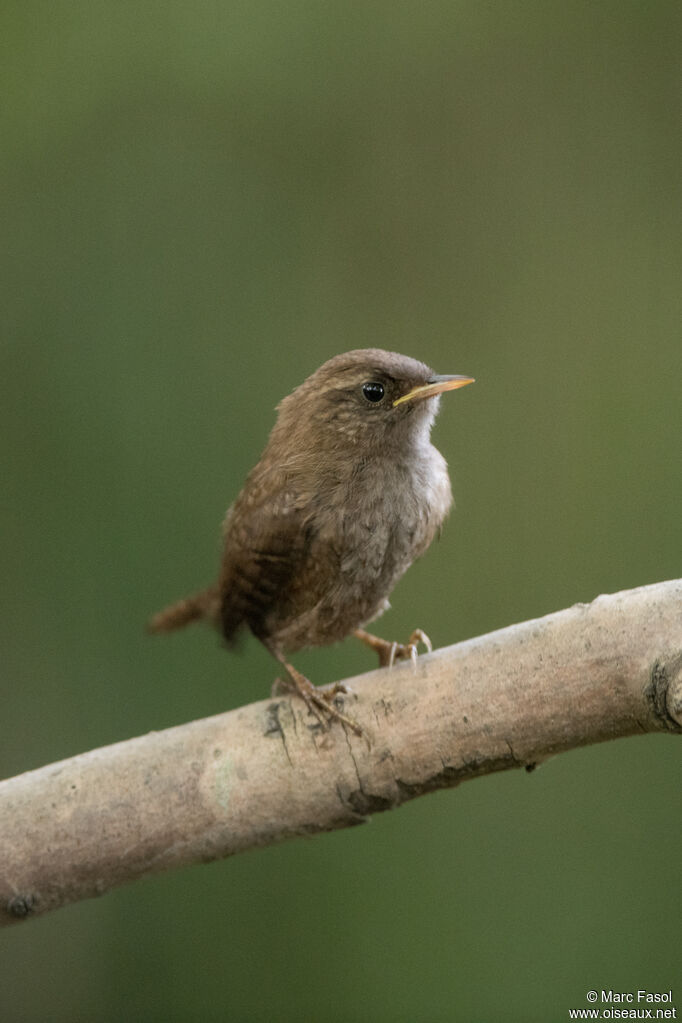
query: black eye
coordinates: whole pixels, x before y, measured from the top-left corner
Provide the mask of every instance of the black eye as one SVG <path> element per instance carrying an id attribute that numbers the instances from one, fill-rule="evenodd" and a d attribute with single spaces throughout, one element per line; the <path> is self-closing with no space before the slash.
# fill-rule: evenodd
<path id="1" fill-rule="evenodd" d="M 379 382 L 372 381 L 362 384 L 362 391 L 365 398 L 372 403 L 377 403 L 383 399 L 385 392 L 384 386 Z"/>

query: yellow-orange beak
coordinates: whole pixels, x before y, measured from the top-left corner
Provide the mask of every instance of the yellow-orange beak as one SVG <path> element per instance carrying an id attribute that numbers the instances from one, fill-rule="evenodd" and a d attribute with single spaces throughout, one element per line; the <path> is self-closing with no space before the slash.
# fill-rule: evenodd
<path id="1" fill-rule="evenodd" d="M 436 375 L 425 384 L 417 386 L 393 402 L 393 407 L 407 401 L 419 400 L 431 397 L 447 391 L 463 387 L 474 382 L 474 378 L 460 375 Z"/>

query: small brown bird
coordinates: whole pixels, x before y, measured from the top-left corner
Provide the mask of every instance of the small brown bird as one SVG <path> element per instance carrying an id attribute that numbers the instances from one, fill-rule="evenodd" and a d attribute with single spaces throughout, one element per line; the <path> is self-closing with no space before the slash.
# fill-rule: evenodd
<path id="1" fill-rule="evenodd" d="M 389 593 L 416 557 L 423 553 L 439 531 L 453 501 L 445 459 L 429 441 L 441 393 L 474 382 L 467 376 L 438 376 L 424 364 L 406 356 L 377 349 L 355 350 L 330 359 L 279 404 L 277 420 L 262 456 L 227 514 L 223 525 L 224 551 L 218 583 L 157 613 L 148 624 L 152 632 L 167 632 L 203 618 L 219 628 L 228 643 L 246 626 L 287 670 L 286 686 L 299 694 L 323 724 L 336 717 L 360 733 L 361 729 L 330 702 L 341 687 L 320 691 L 286 660 L 286 655 L 302 648 L 330 644 L 353 633 L 378 652 L 381 664 L 392 663 L 395 657 L 416 657 L 416 642 L 431 643 L 418 629 L 405 645 L 388 642 L 366 633 L 363 627 L 387 610 Z"/>

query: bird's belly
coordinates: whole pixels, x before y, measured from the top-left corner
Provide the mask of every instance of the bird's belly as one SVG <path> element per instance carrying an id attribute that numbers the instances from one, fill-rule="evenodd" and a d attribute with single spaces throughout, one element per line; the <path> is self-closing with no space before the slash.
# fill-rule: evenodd
<path id="1" fill-rule="evenodd" d="M 311 571 L 304 573 L 289 606 L 295 613 L 287 613 L 285 606 L 279 607 L 268 623 L 268 631 L 282 649 L 293 652 L 304 647 L 326 645 L 340 640 L 379 615 L 388 607 L 388 595 L 402 572 L 389 574 L 385 564 L 377 564 L 376 550 L 346 551 L 340 563 L 336 558 L 335 571 L 327 575 L 322 586 Z M 309 589 L 303 591 L 307 581 Z"/>
<path id="2" fill-rule="evenodd" d="M 325 515 L 325 526 L 316 533 L 303 570 L 298 575 L 287 613 L 285 606 L 279 606 L 267 629 L 281 648 L 290 652 L 309 646 L 325 645 L 340 640 L 380 615 L 388 606 L 388 597 L 394 586 L 416 557 L 423 553 L 435 535 L 449 507 L 449 482 L 446 475 L 447 491 L 442 501 L 433 501 L 433 495 L 406 488 L 398 491 L 395 486 L 384 490 L 372 488 L 371 500 L 356 502 L 356 514 L 348 514 L 346 503 L 336 515 Z"/>

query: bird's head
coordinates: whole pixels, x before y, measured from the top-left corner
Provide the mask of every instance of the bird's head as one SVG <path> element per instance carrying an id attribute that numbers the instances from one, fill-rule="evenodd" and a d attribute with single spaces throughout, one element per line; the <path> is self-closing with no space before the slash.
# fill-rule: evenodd
<path id="1" fill-rule="evenodd" d="M 427 435 L 437 411 L 440 395 L 473 382 L 472 377 L 457 375 L 437 375 L 424 363 L 403 355 L 378 349 L 361 349 L 335 356 L 324 364 L 278 405 L 279 416 L 276 428 L 278 434 L 301 437 L 301 444 L 308 430 L 320 445 L 335 449 L 358 444 L 370 446 L 404 444 L 411 438 Z"/>

